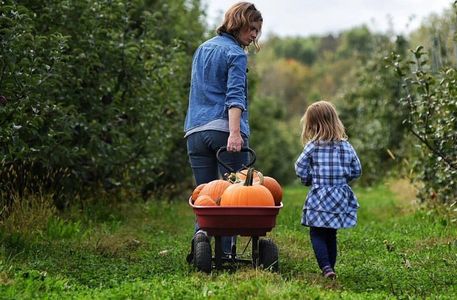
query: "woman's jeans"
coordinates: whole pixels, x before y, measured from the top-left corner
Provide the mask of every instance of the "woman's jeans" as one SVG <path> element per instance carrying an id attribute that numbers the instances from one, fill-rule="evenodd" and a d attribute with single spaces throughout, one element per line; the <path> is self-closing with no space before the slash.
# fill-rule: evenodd
<path id="1" fill-rule="evenodd" d="M 221 147 L 226 147 L 229 133 L 215 130 L 208 130 L 206 131 L 197 132 L 187 136 L 187 150 L 190 163 L 197 186 L 203 183 L 207 183 L 213 180 L 219 179 L 225 174 L 231 172 L 217 162 L 216 153 Z M 232 153 L 230 152 L 222 152 L 220 155 L 220 159 L 227 165 L 235 171 L 242 169 L 248 162 L 249 157 L 247 152 Z M 231 237 L 222 237 L 222 243 L 223 251 L 227 253 L 231 252 Z M 248 139 L 243 136 L 244 143 L 243 147 L 248 147 Z M 199 229 L 198 224 L 195 225 L 196 232 Z"/>
<path id="2" fill-rule="evenodd" d="M 337 253 L 337 236 L 336 238 L 337 231 L 336 229 L 328 228 L 314 227 L 310 227 L 310 235 L 311 241 L 313 248 L 319 267 L 322 269 L 327 266 L 331 266 L 332 269 L 334 269 L 336 261 Z"/>

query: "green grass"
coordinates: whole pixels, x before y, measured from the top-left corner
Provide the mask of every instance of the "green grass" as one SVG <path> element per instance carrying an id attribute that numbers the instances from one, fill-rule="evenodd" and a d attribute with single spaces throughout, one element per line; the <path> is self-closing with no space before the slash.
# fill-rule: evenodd
<path id="1" fill-rule="evenodd" d="M 193 232 L 194 215 L 185 198 L 173 203 L 162 201 L 140 202 L 93 207 L 84 213 L 76 212 L 50 218 L 44 227 L 28 234 L 5 232 L 4 227 L 0 233 L 0 298 L 5 299 L 108 299 L 197 299 L 201 298 L 230 299 L 345 299 L 433 298 L 455 299 L 457 295 L 457 228 L 445 217 L 424 209 L 415 209 L 408 203 L 392 193 L 388 187 L 381 185 L 368 189 L 355 189 L 360 203 L 359 224 L 353 229 L 339 230 L 339 255 L 337 265 L 338 280 L 332 282 L 324 279 L 320 274 L 309 242 L 308 229 L 300 225 L 301 210 L 306 193 L 303 187 L 296 186 L 285 188 L 284 205 L 277 219 L 277 225 L 269 235 L 280 248 L 280 272 L 276 274 L 243 266 L 236 270 L 215 271 L 209 275 L 197 272 L 184 262 Z M 244 237 L 237 248 L 243 249 Z"/>

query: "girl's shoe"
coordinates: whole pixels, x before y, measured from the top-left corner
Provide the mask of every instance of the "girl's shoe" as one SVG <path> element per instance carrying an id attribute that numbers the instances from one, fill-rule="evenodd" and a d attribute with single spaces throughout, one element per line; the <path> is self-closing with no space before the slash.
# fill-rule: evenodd
<path id="1" fill-rule="evenodd" d="M 332 280 L 336 279 L 336 274 L 333 269 L 329 266 L 327 266 L 323 268 L 323 276 L 326 278 L 328 278 Z"/>
<path id="2" fill-rule="evenodd" d="M 325 278 L 330 278 L 328 279 L 335 280 L 336 278 L 336 273 L 333 271 L 327 271 L 329 272 L 325 272 L 324 275 Z"/>

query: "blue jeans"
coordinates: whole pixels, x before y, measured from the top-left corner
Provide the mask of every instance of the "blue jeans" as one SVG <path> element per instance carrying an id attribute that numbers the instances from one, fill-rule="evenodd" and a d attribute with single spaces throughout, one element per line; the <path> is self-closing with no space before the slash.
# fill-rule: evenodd
<path id="1" fill-rule="evenodd" d="M 319 267 L 322 269 L 327 266 L 331 266 L 332 269 L 334 269 L 336 263 L 337 251 L 337 236 L 336 238 L 337 231 L 336 229 L 328 228 L 314 227 L 310 227 L 310 235 L 311 241 L 313 248 Z"/>
<path id="2" fill-rule="evenodd" d="M 231 172 L 217 162 L 216 153 L 221 147 L 226 147 L 229 133 L 215 130 L 208 130 L 206 131 L 197 132 L 187 136 L 187 151 L 189 158 L 189 160 L 197 186 L 220 178 L 225 174 Z M 239 170 L 248 163 L 248 159 L 249 157 L 247 152 L 232 153 L 228 152 L 222 152 L 219 158 L 227 165 L 235 171 Z M 222 237 L 222 245 L 223 251 L 227 253 L 231 252 L 231 237 Z M 244 142 L 243 147 L 248 147 L 248 139 L 243 137 Z M 199 229 L 197 222 L 195 225 L 195 232 Z"/>
<path id="3" fill-rule="evenodd" d="M 195 180 L 197 186 L 203 183 L 206 183 L 218 179 L 226 173 L 230 173 L 227 169 L 217 162 L 216 153 L 220 148 L 226 146 L 229 133 L 220 131 L 208 130 L 209 131 L 196 132 L 187 137 L 187 151 Z M 248 163 L 248 153 L 246 152 L 235 153 L 223 152 L 220 157 L 223 162 L 236 171 L 242 168 L 243 165 Z M 244 142 L 243 147 L 248 147 L 248 142 L 247 138 L 243 138 Z"/>

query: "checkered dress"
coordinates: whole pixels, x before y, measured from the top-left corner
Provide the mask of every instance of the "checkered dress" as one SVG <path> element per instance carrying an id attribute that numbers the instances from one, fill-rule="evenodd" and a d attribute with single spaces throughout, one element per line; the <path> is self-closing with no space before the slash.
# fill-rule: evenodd
<path id="1" fill-rule="evenodd" d="M 306 226 L 333 228 L 335 229 L 353 227 L 357 221 L 357 210 L 359 206 L 357 199 L 348 183 L 361 175 L 361 165 L 356 153 L 348 141 L 342 141 L 325 143 L 312 141 L 305 145 L 304 149 L 298 158 L 295 164 L 295 169 L 297 176 L 301 178 L 302 183 L 306 185 L 312 185 L 303 208 L 302 224 Z"/>

